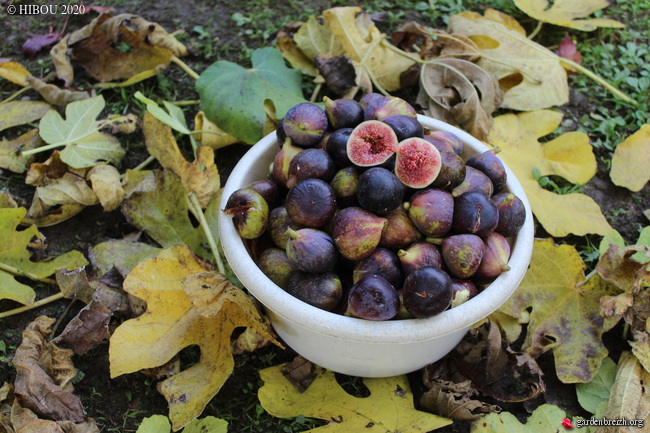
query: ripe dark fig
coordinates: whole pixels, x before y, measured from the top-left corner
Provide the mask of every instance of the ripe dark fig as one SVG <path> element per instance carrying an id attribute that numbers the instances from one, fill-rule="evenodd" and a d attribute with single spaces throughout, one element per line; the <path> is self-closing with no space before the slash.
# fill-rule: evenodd
<path id="1" fill-rule="evenodd" d="M 491 197 L 499 212 L 499 221 L 495 230 L 505 237 L 515 236 L 518 232 L 524 224 L 526 219 L 526 211 L 523 202 L 514 193 L 500 193 Z"/>
<path id="2" fill-rule="evenodd" d="M 449 142 L 433 136 L 428 134 L 423 136 L 423 139 L 427 141 L 436 147 L 440 152 L 445 151 L 449 152 L 456 153 L 454 148 Z"/>
<path id="3" fill-rule="evenodd" d="M 415 271 L 406 277 L 404 284 L 401 291 L 404 306 L 409 313 L 418 318 L 427 318 L 438 314 L 444 311 L 450 306 L 452 298 L 452 286 L 451 279 L 448 274 L 441 270 L 431 267 L 425 267 Z"/>
<path id="4" fill-rule="evenodd" d="M 510 257 L 510 245 L 504 236 L 497 232 L 493 232 L 484 238 L 485 248 L 485 252 L 480 265 L 474 275 L 479 281 L 490 281 L 498 277 L 501 273 L 509 271 L 508 261 Z"/>
<path id="5" fill-rule="evenodd" d="M 249 185 L 247 187 L 252 189 L 258 193 L 264 198 L 268 205 L 269 209 L 273 209 L 281 204 L 280 188 L 276 183 L 271 180 L 261 180 L 252 183 Z"/>
<path id="6" fill-rule="evenodd" d="M 282 147 L 282 145 L 285 141 L 287 137 L 285 132 L 284 129 L 283 119 L 282 119 L 277 123 L 276 128 L 276 132 L 277 142 L 280 147 Z"/>
<path id="7" fill-rule="evenodd" d="M 462 183 L 466 175 L 466 168 L 464 160 L 452 151 L 439 151 L 441 158 L 441 169 L 436 179 L 432 182 L 430 186 L 436 188 L 440 188 L 451 191 L 452 190 Z"/>
<path id="8" fill-rule="evenodd" d="M 339 167 L 346 167 L 352 165 L 347 153 L 347 143 L 353 130 L 352 128 L 343 128 L 335 131 L 329 135 L 326 145 L 326 149 L 332 158 Z"/>
<path id="9" fill-rule="evenodd" d="M 314 103 L 304 102 L 293 106 L 287 112 L 282 120 L 284 132 L 292 141 L 296 145 L 304 148 L 317 146 L 328 128 L 328 121 L 327 116 L 324 110 Z"/>
<path id="10" fill-rule="evenodd" d="M 333 220 L 332 229 L 332 236 L 337 247 L 341 255 L 350 260 L 361 260 L 370 255 L 377 246 L 380 240 L 382 231 L 387 221 L 387 220 L 359 207 L 348 207 L 340 211 Z"/>
<path id="11" fill-rule="evenodd" d="M 498 225 L 499 215 L 497 208 L 488 196 L 481 192 L 474 191 L 465 193 L 454 199 L 454 211 L 452 227 L 455 232 L 460 233 L 468 233 L 475 234 L 481 237 L 485 237 L 494 231 Z"/>
<path id="12" fill-rule="evenodd" d="M 373 120 L 363 122 L 354 128 L 347 142 L 347 153 L 349 158 L 352 163 L 358 166 L 367 167 L 379 165 L 386 162 L 396 151 L 398 142 L 396 134 L 390 126 L 380 121 Z"/>
<path id="13" fill-rule="evenodd" d="M 356 283 L 361 279 L 369 275 L 377 275 L 384 278 L 394 287 L 401 287 L 403 282 L 403 276 L 399 259 L 395 253 L 385 248 L 377 247 L 372 254 L 364 259 L 358 262 L 353 271 L 353 282 Z"/>
<path id="14" fill-rule="evenodd" d="M 397 137 L 400 142 L 408 138 L 415 137 L 423 138 L 424 133 L 423 128 L 417 118 L 409 115 L 397 114 L 398 115 L 393 115 L 383 118 L 382 121 L 390 126 L 395 132 Z"/>
<path id="15" fill-rule="evenodd" d="M 458 279 L 452 278 L 452 299 L 451 306 L 452 308 L 462 304 L 477 295 L 478 291 L 476 285 L 469 280 L 463 279 Z"/>
<path id="16" fill-rule="evenodd" d="M 451 274 L 459 278 L 469 278 L 475 273 L 479 266 L 485 252 L 485 245 L 482 239 L 476 235 L 472 234 L 459 234 L 450 236 L 442 240 L 441 245 L 441 251 L 444 263 Z"/>
<path id="17" fill-rule="evenodd" d="M 331 311 L 335 309 L 341 301 L 343 293 L 341 281 L 337 275 L 333 272 L 319 273 L 311 273 L 298 271 L 294 273 L 289 282 L 286 291 L 298 299 L 311 305 L 327 311 Z"/>
<path id="18" fill-rule="evenodd" d="M 409 275 L 413 272 L 424 267 L 433 267 L 437 269 L 442 269 L 443 259 L 438 247 L 428 242 L 420 241 L 412 244 L 406 249 L 402 249 L 397 252 L 397 255 L 401 263 L 401 267 L 405 276 Z"/>
<path id="19" fill-rule="evenodd" d="M 296 184 L 296 185 L 288 191 L 285 203 L 288 215 L 293 223 L 308 227 L 322 227 L 328 223 L 334 215 L 336 210 L 336 200 L 334 192 L 331 186 L 325 181 L 318 179 L 306 179 Z"/>
<path id="20" fill-rule="evenodd" d="M 330 182 L 336 172 L 335 162 L 327 152 L 323 150 L 315 148 L 310 148 L 296 154 L 289 164 L 288 179 L 286 185 L 289 189 L 302 180 L 312 178 L 324 180 L 326 182 Z"/>
<path id="21" fill-rule="evenodd" d="M 451 228 L 454 215 L 454 199 L 450 192 L 440 189 L 429 188 L 415 193 L 411 198 L 409 202 L 404 204 L 408 214 L 414 224 L 425 236 L 434 237 L 440 237 L 445 235 Z"/>
<path id="22" fill-rule="evenodd" d="M 360 172 L 359 168 L 355 166 L 351 166 L 340 169 L 335 175 L 330 184 L 335 194 L 337 205 L 341 208 L 358 205 L 357 197 L 356 195 Z"/>
<path id="23" fill-rule="evenodd" d="M 452 193 L 455 198 L 467 192 L 476 191 L 482 192 L 490 197 L 494 193 L 494 188 L 491 180 L 483 172 L 473 167 L 465 165 L 465 176 L 462 182 L 453 189 Z"/>
<path id="24" fill-rule="evenodd" d="M 282 143 L 282 149 L 278 152 L 274 158 L 274 161 L 272 165 L 271 178 L 275 183 L 283 187 L 286 187 L 289 175 L 289 166 L 291 161 L 295 155 L 304 149 L 293 145 L 289 138 Z"/>
<path id="25" fill-rule="evenodd" d="M 289 228 L 296 230 L 303 228 L 301 225 L 291 222 L 285 206 L 278 206 L 270 211 L 268 221 L 268 230 L 276 246 L 284 250 L 289 237 L 286 230 Z"/>
<path id="26" fill-rule="evenodd" d="M 242 188 L 232 193 L 227 202 L 224 212 L 227 215 L 232 216 L 232 220 L 239 235 L 245 239 L 254 239 L 262 235 L 267 227 L 268 218 L 269 212 L 268 205 L 264 199 L 260 194 L 249 188 Z"/>
<path id="27" fill-rule="evenodd" d="M 383 95 L 375 94 L 368 98 L 367 102 L 364 107 L 364 100 L 368 95 L 364 96 L 361 101 L 361 104 L 364 109 L 364 120 L 376 120 L 375 116 L 378 110 L 383 107 L 389 102 L 390 98 Z"/>
<path id="28" fill-rule="evenodd" d="M 348 306 L 346 314 L 355 317 L 370 320 L 390 320 L 398 314 L 400 300 L 396 290 L 390 283 L 380 276 L 370 275 L 362 279 L 352 286 L 348 295 Z"/>
<path id="29" fill-rule="evenodd" d="M 389 97 L 385 104 L 380 104 L 376 109 L 374 113 L 374 119 L 381 120 L 393 115 L 407 115 L 416 118 L 417 114 L 414 108 L 405 100 L 397 97 Z M 364 109 L 364 116 L 368 119 L 366 112 L 368 111 Z"/>
<path id="30" fill-rule="evenodd" d="M 364 110 L 368 105 L 370 105 L 371 104 L 373 100 L 377 99 L 379 100 L 387 97 L 379 93 L 372 92 L 366 94 L 360 99 L 359 103 Z"/>
<path id="31" fill-rule="evenodd" d="M 420 233 L 415 226 L 402 206 L 396 209 L 384 216 L 387 220 L 381 235 L 379 246 L 394 250 L 406 247 L 421 237 Z"/>
<path id="32" fill-rule="evenodd" d="M 364 120 L 364 109 L 357 101 L 350 99 L 337 99 L 333 100 L 327 97 L 324 97 L 325 109 L 331 128 L 335 129 L 346 128 L 353 128 L 355 127 Z"/>
<path id="33" fill-rule="evenodd" d="M 397 177 L 390 171 L 384 168 L 378 167 L 374 167 L 365 171 L 360 175 L 357 188 L 357 200 L 362 207 L 380 216 L 398 208 L 402 204 L 404 196 L 404 186 Z"/>
<path id="34" fill-rule="evenodd" d="M 463 143 L 458 136 L 450 132 L 444 131 L 438 130 L 440 131 L 433 131 L 426 135 L 430 137 L 444 141 L 448 143 L 454 150 L 457 155 L 462 156 L 463 152 L 463 147 L 464 149 Z"/>
<path id="35" fill-rule="evenodd" d="M 398 178 L 407 186 L 418 189 L 426 187 L 432 183 L 437 177 L 441 169 L 441 156 L 439 151 L 432 145 L 422 138 L 414 137 L 405 140 L 399 143 L 396 152 L 396 159 L 395 172 Z"/>
<path id="36" fill-rule="evenodd" d="M 278 248 L 268 248 L 262 252 L 257 262 L 258 266 L 267 277 L 282 289 L 286 289 L 288 287 L 289 281 L 294 273 L 294 269 L 286 254 L 286 252 Z"/>
<path id="37" fill-rule="evenodd" d="M 316 229 L 308 228 L 298 229 L 300 230 L 287 229 L 289 239 L 287 243 L 286 252 L 288 258 L 295 269 L 315 273 L 320 273 L 332 271 L 337 261 L 337 252 L 332 238 L 324 232 Z"/>
<path id="38" fill-rule="evenodd" d="M 476 168 L 488 176 L 492 182 L 495 194 L 501 191 L 505 185 L 507 180 L 507 175 L 502 160 L 495 154 L 498 152 L 498 148 L 486 151 L 480 154 L 474 155 L 466 160 L 466 165 Z"/>

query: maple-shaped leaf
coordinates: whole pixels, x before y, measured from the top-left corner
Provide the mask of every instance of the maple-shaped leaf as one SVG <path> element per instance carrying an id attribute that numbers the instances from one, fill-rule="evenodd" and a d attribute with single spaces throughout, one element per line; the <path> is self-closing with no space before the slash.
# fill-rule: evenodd
<path id="1" fill-rule="evenodd" d="M 370 392 L 370 396 L 366 398 L 358 398 L 347 393 L 337 382 L 333 372 L 317 367 L 316 377 L 307 390 L 301 393 L 282 373 L 282 365 L 260 370 L 260 377 L 265 382 L 258 392 L 258 397 L 263 408 L 272 415 L 281 418 L 301 415 L 326 420 L 330 424 L 307 431 L 314 432 L 367 433 L 386 432 L 428 432 L 451 424 L 451 420 L 415 409 L 408 381 L 405 375 L 383 378 L 364 379 L 364 383 Z"/>
<path id="2" fill-rule="evenodd" d="M 515 5 L 521 10 L 529 16 L 538 20 L 556 25 L 584 31 L 592 31 L 600 27 L 622 28 L 626 26 L 622 23 L 611 19 L 601 18 L 584 18 L 610 5 L 609 0 L 514 0 Z"/>
<path id="3" fill-rule="evenodd" d="M 616 289 L 597 276 L 590 278 L 585 284 L 585 265 L 575 248 L 569 245 L 555 245 L 552 239 L 535 240 L 530 266 L 520 285 L 513 295 L 498 311 L 516 318 L 526 317 L 528 321 L 527 334 L 522 350 L 535 358 L 548 350 L 553 350 L 557 375 L 560 380 L 567 383 L 590 382 L 599 368 L 602 360 L 608 353 L 602 341 L 602 334 L 615 324 L 616 320 L 605 320 L 600 314 L 599 302 L 602 296 L 618 293 Z"/>
<path id="4" fill-rule="evenodd" d="M 558 56 L 551 51 L 527 38 L 526 35 L 512 28 L 510 21 L 515 21 L 511 17 L 491 9 L 487 9 L 484 16 L 474 12 L 464 12 L 450 17 L 449 22 L 450 32 L 468 36 L 482 51 L 482 56 L 477 64 L 487 71 L 495 75 L 504 91 L 503 107 L 518 110 L 535 110 L 565 104 L 569 99 L 569 91 L 566 71 L 563 67 Z"/>
<path id="5" fill-rule="evenodd" d="M 173 428 L 177 430 L 198 416 L 230 375 L 234 366 L 230 338 L 235 327 L 252 327 L 273 340 L 263 320 L 252 301 L 245 293 L 228 282 L 224 275 L 212 271 L 184 245 L 177 245 L 165 250 L 155 257 L 139 264 L 129 273 L 123 284 L 125 291 L 147 302 L 147 310 L 137 318 L 126 321 L 117 328 L 110 340 L 109 356 L 111 377 L 163 365 L 183 349 L 191 345 L 198 345 L 201 350 L 201 357 L 198 363 L 160 383 L 158 388 L 168 401 Z"/>
<path id="6" fill-rule="evenodd" d="M 13 209 L 9 208 L 0 208 L 0 252 L 0 299 L 9 299 L 25 304 L 34 303 L 35 293 L 32 288 L 16 280 L 15 276 L 27 275 L 33 278 L 44 278 L 54 274 L 56 270 L 63 268 L 76 268 L 86 265 L 87 261 L 79 251 L 71 251 L 49 261 L 35 262 L 31 260 L 31 254 L 28 249 L 34 239 L 43 238 L 34 225 L 20 231 L 16 231 L 18 226 L 26 215 L 26 208 Z"/>
<path id="7" fill-rule="evenodd" d="M 565 411 L 556 406 L 548 404 L 543 404 L 535 409 L 531 416 L 523 423 L 518 420 L 516 416 L 511 413 L 507 412 L 489 414 L 474 422 L 471 429 L 471 433 L 511 433 L 515 432 L 538 433 L 545 433 L 563 431 L 562 424 L 567 415 Z"/>
<path id="8" fill-rule="evenodd" d="M 281 54 L 274 48 L 267 47 L 255 50 L 251 56 L 252 68 L 248 69 L 229 61 L 221 60 L 214 63 L 203 72 L 197 81 L 196 85 L 201 101 L 201 107 L 210 121 L 245 143 L 252 144 L 262 138 L 267 120 L 267 108 L 275 112 L 275 117 L 282 118 L 289 108 L 301 102 L 305 102 L 302 92 L 301 75 L 299 71 L 287 67 Z M 271 107 L 266 106 L 270 103 Z"/>
<path id="9" fill-rule="evenodd" d="M 650 124 L 644 124 L 640 129 L 626 139 L 615 148 L 610 174 L 613 183 L 636 192 L 640 191 L 650 179 L 650 170 L 646 169 L 650 166 Z"/>
<path id="10" fill-rule="evenodd" d="M 494 124 L 488 138 L 489 143 L 501 149 L 499 155 L 513 172 L 524 188 L 533 212 L 546 231 L 553 236 L 560 237 L 570 234 L 583 235 L 590 233 L 606 234 L 611 228 L 595 201 L 586 195 L 578 193 L 560 195 L 542 188 L 539 184 L 536 176 L 558 175 L 573 183 L 584 184 L 596 174 L 596 160 L 587 135 L 576 131 L 566 133 L 541 145 L 538 139 L 556 130 L 560 125 L 563 113 L 547 110 L 540 110 L 517 114 L 505 114 L 494 119 Z"/>
<path id="11" fill-rule="evenodd" d="M 115 137 L 99 132 L 100 124 L 96 119 L 103 109 L 105 105 L 104 97 L 100 95 L 95 97 L 70 103 L 66 107 L 66 119 L 62 118 L 57 111 L 49 111 L 40 121 L 39 128 L 41 137 L 48 143 L 50 148 L 65 146 L 61 154 L 62 161 L 75 168 L 83 168 L 92 166 L 104 161 L 117 163 L 125 153 Z"/>

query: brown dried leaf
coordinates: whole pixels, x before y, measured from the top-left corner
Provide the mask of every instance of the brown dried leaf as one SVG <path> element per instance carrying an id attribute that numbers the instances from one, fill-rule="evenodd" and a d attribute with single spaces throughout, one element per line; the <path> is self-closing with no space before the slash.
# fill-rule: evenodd
<path id="1" fill-rule="evenodd" d="M 38 129 L 33 129 L 12 140 L 6 141 L 4 140 L 0 141 L 0 168 L 6 169 L 16 173 L 22 173 L 26 171 L 29 164 L 33 157 L 24 157 L 21 152 L 39 147 L 43 144 L 38 133 Z"/>
<path id="2" fill-rule="evenodd" d="M 392 35 L 392 40 L 393 44 L 406 51 L 413 51 L 416 44 L 418 48 L 417 52 L 423 60 L 428 60 L 432 58 L 447 57 L 460 58 L 472 62 L 477 61 L 480 57 L 480 50 L 476 44 L 469 38 L 460 34 L 450 34 L 444 31 L 425 26 L 415 22 L 411 22 L 402 26 L 397 32 Z"/>
<path id="3" fill-rule="evenodd" d="M 188 50 L 183 44 L 170 34 L 160 25 L 154 22 L 150 22 L 139 16 L 133 16 L 129 20 L 131 25 L 135 26 L 135 30 L 144 40 L 152 45 L 169 49 L 177 56 L 181 57 L 188 54 Z"/>
<path id="4" fill-rule="evenodd" d="M 64 82 L 64 87 L 70 87 L 74 79 L 74 72 L 72 64 L 67 54 L 68 45 L 68 41 L 70 38 L 70 34 L 68 34 L 50 49 L 50 55 L 54 65 L 57 77 Z"/>
<path id="5" fill-rule="evenodd" d="M 280 370 L 286 379 L 287 378 L 301 393 L 305 392 L 316 378 L 316 371 L 313 363 L 301 356 L 296 356 L 292 361 L 282 366 Z"/>
<path id="6" fill-rule="evenodd" d="M 92 168 L 88 173 L 86 178 L 91 184 L 93 192 L 96 194 L 105 212 L 109 212 L 116 209 L 120 206 L 125 195 L 125 192 L 121 184 L 119 171 L 113 165 L 99 165 Z"/>
<path id="7" fill-rule="evenodd" d="M 25 78 L 30 85 L 42 96 L 44 100 L 53 105 L 60 106 L 64 106 L 72 102 L 90 98 L 90 97 L 95 96 L 93 91 L 78 91 L 65 88 L 61 88 L 53 84 L 49 84 L 42 80 L 32 76 Z"/>
<path id="8" fill-rule="evenodd" d="M 90 303 L 80 310 L 78 314 L 70 321 L 61 334 L 56 338 L 52 340 L 52 343 L 61 344 L 72 349 L 76 355 L 82 355 L 99 344 L 107 342 L 110 337 L 108 327 L 112 314 L 109 308 L 101 302 L 93 299 Z"/>
<path id="9" fill-rule="evenodd" d="M 54 181 L 54 180 L 62 178 L 66 173 L 71 172 L 81 177 L 85 176 L 86 170 L 79 170 L 70 168 L 67 164 L 62 161 L 58 150 L 55 150 L 45 162 L 41 163 L 32 163 L 30 166 L 26 176 L 25 183 L 34 186 L 43 186 L 48 185 Z"/>
<path id="10" fill-rule="evenodd" d="M 650 270 L 641 262 L 637 260 L 636 252 L 643 252 L 650 258 L 650 249 L 642 245 L 634 245 L 622 248 L 611 243 L 609 248 L 601 258 L 598 264 L 597 269 L 598 274 L 605 280 L 615 285 L 622 291 L 634 294 L 640 291 L 644 282 L 650 275 Z"/>
<path id="11" fill-rule="evenodd" d="M 458 383 L 441 380 L 436 380 L 428 384 L 429 390 L 422 395 L 419 403 L 427 410 L 444 417 L 465 420 L 475 420 L 481 418 L 485 413 L 500 412 L 500 407 L 488 404 L 471 398 L 477 394 L 475 389 L 473 389 L 469 380 Z"/>

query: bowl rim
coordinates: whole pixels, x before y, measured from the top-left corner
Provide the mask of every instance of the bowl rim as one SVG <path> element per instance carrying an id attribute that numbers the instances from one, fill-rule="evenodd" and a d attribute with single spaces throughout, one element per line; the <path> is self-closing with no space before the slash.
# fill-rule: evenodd
<path id="1" fill-rule="evenodd" d="M 485 289 L 469 301 L 429 318 L 377 321 L 354 318 L 322 310 L 297 299 L 276 285 L 259 269 L 250 256 L 242 240 L 235 229 L 231 219 L 223 213 L 227 199 L 235 190 L 248 185 L 242 183 L 250 168 L 260 156 L 266 154 L 272 146 L 277 148 L 276 132 L 272 132 L 263 138 L 249 149 L 232 170 L 224 187 L 220 205 L 219 222 L 220 241 L 225 255 L 233 271 L 251 294 L 269 310 L 283 319 L 303 328 L 332 337 L 369 343 L 392 344 L 434 339 L 473 325 L 486 317 L 500 307 L 512 294 L 523 278 L 531 259 L 534 237 L 534 224 L 530 205 L 522 186 L 509 167 L 504 163 L 507 176 L 506 188 L 521 199 L 526 209 L 526 221 L 514 239 L 509 262 L 511 270 L 502 274 Z M 464 144 L 479 152 L 491 149 L 469 134 L 451 125 L 429 117 L 418 115 L 418 121 L 432 130 L 442 130 L 456 134 Z"/>

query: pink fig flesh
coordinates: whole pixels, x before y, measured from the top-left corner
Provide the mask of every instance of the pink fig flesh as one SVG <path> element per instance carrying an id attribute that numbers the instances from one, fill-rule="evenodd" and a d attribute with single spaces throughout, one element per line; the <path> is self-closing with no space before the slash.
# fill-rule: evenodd
<path id="1" fill-rule="evenodd" d="M 427 187 L 435 180 L 440 172 L 442 162 L 440 152 L 430 142 L 418 137 L 413 137 L 400 142 L 397 148 L 396 155 L 396 159 L 395 172 L 398 178 L 407 186 L 418 189 Z"/>
<path id="2" fill-rule="evenodd" d="M 398 142 L 396 134 L 390 126 L 380 121 L 372 120 L 363 122 L 354 128 L 347 142 L 347 150 L 348 156 L 351 162 L 358 166 L 366 167 L 379 165 L 387 161 L 396 151 Z"/>

